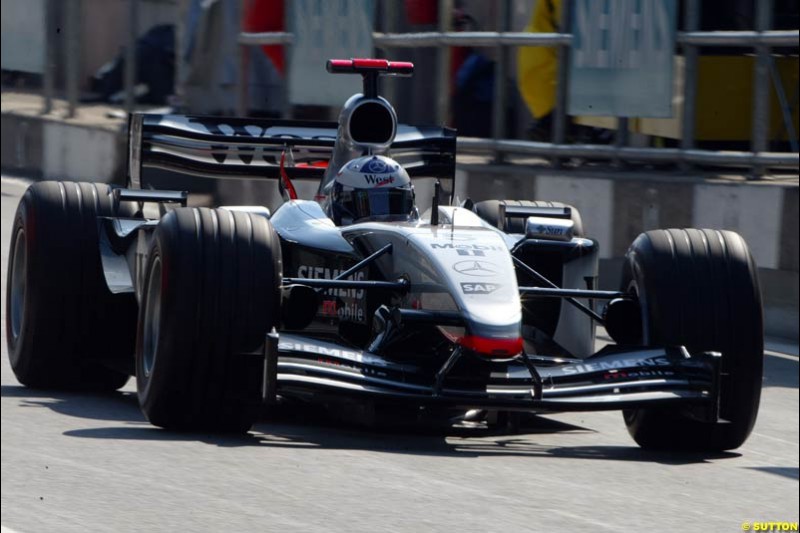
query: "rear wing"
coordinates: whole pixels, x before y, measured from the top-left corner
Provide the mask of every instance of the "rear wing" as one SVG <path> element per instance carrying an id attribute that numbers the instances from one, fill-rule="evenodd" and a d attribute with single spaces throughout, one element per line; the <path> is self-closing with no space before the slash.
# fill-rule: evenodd
<path id="1" fill-rule="evenodd" d="M 278 179 L 280 175 L 280 159 L 283 151 L 290 151 L 295 165 L 287 165 L 285 169 L 290 179 L 322 179 L 326 169 L 313 163 L 330 160 L 339 126 L 334 122 L 176 115 L 131 114 L 129 120 L 128 171 L 130 188 L 148 189 L 154 176 L 174 175 L 218 179 Z M 456 139 L 456 131 L 450 128 L 399 125 L 395 139 L 390 148 L 390 155 L 404 166 L 411 177 L 427 177 L 450 181 L 448 191 L 454 190 Z"/>

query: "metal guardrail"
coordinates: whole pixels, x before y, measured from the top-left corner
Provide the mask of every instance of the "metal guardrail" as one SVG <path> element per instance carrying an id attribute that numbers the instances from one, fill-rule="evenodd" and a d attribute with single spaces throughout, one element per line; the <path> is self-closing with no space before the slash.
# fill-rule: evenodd
<path id="1" fill-rule="evenodd" d="M 645 148 L 623 147 L 612 145 L 584 144 L 558 144 L 520 140 L 502 139 L 488 139 L 468 137 L 457 137 L 457 148 L 470 152 L 499 152 L 522 155 L 588 158 L 639 161 L 659 163 L 679 163 L 747 166 L 760 165 L 773 168 L 798 168 L 798 154 L 785 152 L 712 151 L 708 150 L 668 148 Z"/>
<path id="2" fill-rule="evenodd" d="M 700 0 L 684 0 L 684 26 L 687 30 L 676 35 L 676 41 L 681 46 L 685 59 L 684 104 L 682 118 L 682 135 L 680 148 L 636 148 L 627 146 L 627 118 L 618 117 L 617 137 L 613 145 L 565 144 L 567 76 L 572 35 L 567 27 L 563 33 L 487 32 L 463 32 L 373 33 L 374 47 L 382 48 L 438 47 L 440 51 L 452 46 L 489 47 L 530 46 L 559 46 L 559 75 L 553 121 L 552 143 L 545 143 L 500 138 L 505 126 L 503 119 L 493 121 L 493 139 L 459 138 L 458 147 L 467 151 L 490 152 L 499 160 L 507 153 L 547 156 L 558 166 L 562 157 L 586 157 L 625 161 L 671 162 L 686 168 L 693 164 L 708 164 L 724 166 L 744 166 L 752 168 L 754 177 L 759 177 L 766 168 L 785 168 L 798 169 L 798 152 L 767 152 L 769 123 L 769 95 L 770 73 L 775 79 L 775 70 L 770 51 L 774 47 L 798 47 L 800 30 L 768 30 L 771 25 L 772 0 L 757 1 L 756 31 L 696 31 L 699 20 Z M 757 56 L 754 72 L 753 126 L 751 151 L 717 151 L 694 149 L 698 46 L 710 47 L 725 46 L 754 47 Z M 272 44 L 292 45 L 292 33 L 241 33 L 238 40 L 241 47 Z M 445 75 L 437 77 L 437 92 L 440 97 L 437 107 L 437 118 L 446 118 L 446 97 L 449 93 L 449 79 Z M 776 82 L 775 86 L 790 137 L 795 136 L 790 114 L 785 105 L 786 97 L 781 85 Z M 495 114 L 505 108 L 504 80 L 496 80 Z M 562 2 L 561 20 L 571 21 L 569 10 L 571 2 Z M 239 111 L 243 113 L 246 99 L 245 80 L 240 78 L 242 87 Z M 445 53 L 438 55 L 438 72 L 447 73 Z M 794 148 L 797 144 L 797 139 L 789 139 Z M 449 0 L 440 0 L 440 4 L 447 4 Z"/>
<path id="3" fill-rule="evenodd" d="M 405 33 L 387 33 L 373 32 L 373 44 L 377 47 L 405 48 L 447 46 L 492 47 L 499 46 L 549 46 L 572 45 L 572 34 L 552 33 L 503 32 L 427 32 Z M 677 43 L 698 46 L 751 46 L 763 44 L 775 47 L 780 46 L 797 47 L 800 36 L 800 29 L 786 31 L 766 31 L 678 32 L 676 39 Z M 276 32 L 254 33 L 242 32 L 237 40 L 241 45 L 291 45 L 293 41 L 293 34 L 288 32 Z"/>
<path id="4" fill-rule="evenodd" d="M 293 43 L 293 34 L 286 32 L 271 32 L 261 33 L 241 32 L 238 37 L 238 43 L 241 45 L 251 45 L 255 46 L 266 45 L 289 45 Z"/>
<path id="5" fill-rule="evenodd" d="M 373 36 L 374 46 L 379 47 L 398 47 L 447 46 L 494 47 L 498 45 L 509 46 L 546 46 L 571 45 L 573 36 L 570 34 L 556 33 L 496 32 L 428 32 L 393 34 L 375 32 Z M 678 32 L 676 39 L 677 43 L 705 46 L 752 46 L 758 44 L 764 44 L 772 46 L 797 46 L 800 30 L 788 31 L 764 31 L 686 32 Z"/>

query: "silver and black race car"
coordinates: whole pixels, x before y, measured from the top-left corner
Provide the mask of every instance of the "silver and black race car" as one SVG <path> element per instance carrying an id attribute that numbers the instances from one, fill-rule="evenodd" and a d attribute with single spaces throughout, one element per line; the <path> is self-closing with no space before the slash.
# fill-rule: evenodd
<path id="1" fill-rule="evenodd" d="M 140 407 L 153 425 L 179 430 L 247 431 L 267 405 L 294 400 L 325 405 L 387 405 L 440 413 L 620 410 L 635 442 L 647 448 L 722 450 L 740 447 L 754 426 L 760 397 L 763 357 L 762 309 L 756 267 L 743 238 L 729 231 L 689 229 L 656 230 L 639 235 L 626 255 L 618 291 L 598 290 L 598 243 L 585 235 L 578 211 L 560 203 L 511 200 L 454 203 L 456 134 L 449 128 L 398 126 L 394 108 L 377 93 L 381 75 L 411 75 L 411 63 L 357 59 L 328 61 L 328 72 L 361 74 L 365 88 L 346 102 L 337 123 L 170 115 L 131 115 L 129 126 L 129 187 L 115 188 L 95 183 L 37 182 L 21 199 L 14 223 L 9 262 L 6 323 L 10 361 L 19 382 L 32 387 L 116 390 L 135 374 Z M 186 207 L 191 195 L 168 184 L 189 179 L 273 179 L 285 201 L 272 212 L 263 206 Z M 293 182 L 312 178 L 320 182 L 314 200 L 298 200 Z M 603 325 L 614 343 L 595 352 L 595 327 Z M 430 207 L 420 214 L 421 184 L 430 184 Z"/>

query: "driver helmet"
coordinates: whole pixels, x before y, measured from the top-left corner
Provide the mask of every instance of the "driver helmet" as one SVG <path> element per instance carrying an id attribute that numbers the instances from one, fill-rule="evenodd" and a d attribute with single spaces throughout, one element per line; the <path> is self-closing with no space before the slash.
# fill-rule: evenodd
<path id="1" fill-rule="evenodd" d="M 350 161 L 341 168 L 335 177 L 330 195 L 329 214 L 337 226 L 366 221 L 407 221 L 415 218 L 417 211 L 414 204 L 414 191 L 409 175 L 399 163 L 387 157 L 379 155 L 368 155 Z"/>

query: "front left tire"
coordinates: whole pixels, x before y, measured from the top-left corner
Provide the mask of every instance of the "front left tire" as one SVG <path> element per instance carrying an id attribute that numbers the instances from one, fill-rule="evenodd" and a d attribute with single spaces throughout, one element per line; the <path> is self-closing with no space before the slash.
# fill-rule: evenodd
<path id="1" fill-rule="evenodd" d="M 228 432 L 246 432 L 260 413 L 264 359 L 261 348 L 269 331 L 278 324 L 282 267 L 279 238 L 268 220 L 263 215 L 208 208 L 178 208 L 165 215 L 154 232 L 149 251 L 139 317 L 136 356 L 137 391 L 142 410 L 152 424 L 172 430 L 204 430 Z"/>
<path id="2" fill-rule="evenodd" d="M 133 356 L 135 336 L 136 301 L 132 294 L 113 295 L 107 288 L 100 259 L 97 217 L 116 216 L 109 187 L 104 184 L 47 181 L 35 183 L 29 187 L 20 201 L 14 218 L 8 264 L 6 300 L 6 328 L 9 356 L 12 369 L 19 382 L 29 387 L 105 391 L 117 390 L 127 382 L 128 374 L 107 368 L 108 360 Z"/>

